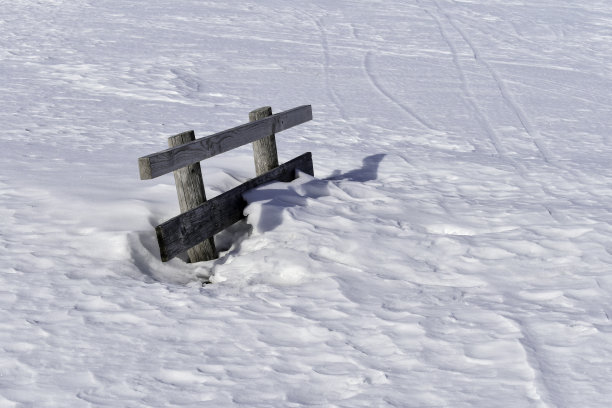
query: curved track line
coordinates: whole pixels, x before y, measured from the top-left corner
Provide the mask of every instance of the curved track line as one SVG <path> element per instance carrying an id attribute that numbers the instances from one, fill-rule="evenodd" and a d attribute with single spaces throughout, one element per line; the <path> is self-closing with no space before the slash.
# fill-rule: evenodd
<path id="1" fill-rule="evenodd" d="M 310 17 L 316 26 L 319 32 L 321 45 L 324 55 L 324 71 L 326 87 L 327 92 L 343 120 L 348 121 L 348 118 L 345 111 L 342 107 L 341 101 L 338 95 L 334 90 L 331 83 L 330 75 L 331 59 L 327 35 L 320 19 L 316 20 Z"/>
<path id="2" fill-rule="evenodd" d="M 540 135 L 538 131 L 531 126 L 525 114 L 511 97 L 504 83 L 496 72 L 487 61 L 482 59 L 477 49 L 465 33 L 457 25 L 445 11 L 441 8 L 436 0 L 433 1 L 439 12 L 445 17 L 451 25 L 459 34 L 471 50 L 475 60 L 483 65 L 489 72 L 492 78 L 497 85 L 505 104 L 512 110 L 524 127 L 527 133 L 530 137 L 538 153 L 543 159 L 545 163 L 567 170 L 567 168 L 551 160 L 552 156 L 542 144 L 539 139 Z M 509 162 L 521 176 L 525 181 L 537 181 L 544 193 L 551 197 L 560 198 L 559 195 L 554 193 L 548 186 L 533 179 L 527 171 L 524 164 L 504 154 L 503 144 L 497 136 L 486 116 L 479 109 L 475 99 L 471 93 L 468 93 L 468 102 L 479 114 L 483 121 L 481 122 L 487 129 L 488 134 L 495 148 L 500 154 L 500 156 Z M 443 26 L 438 17 L 421 5 L 422 10 L 433 18 L 438 25 L 441 32 L 451 51 L 460 76 L 465 83 L 466 90 L 469 92 L 467 81 L 459 64 L 458 54 L 444 31 Z M 558 214 L 545 205 L 546 209 L 557 222 L 563 222 Z M 420 0 L 416 1 L 420 4 Z"/>
<path id="3" fill-rule="evenodd" d="M 536 338 L 526 323 L 517 317 L 512 317 L 504 313 L 500 315 L 516 324 L 521 332 L 522 338 L 519 339 L 519 343 L 525 352 L 527 357 L 527 363 L 534 373 L 535 377 L 533 381 L 540 401 L 546 406 L 563 407 L 567 406 L 558 398 L 559 392 L 551 392 L 551 389 L 557 388 L 543 372 L 548 365 L 547 361 L 541 357 L 540 347 Z M 536 386 L 538 383 L 540 386 Z"/>
<path id="4" fill-rule="evenodd" d="M 468 82 L 465 75 L 458 56 L 458 52 L 450 40 L 448 35 L 445 30 L 442 23 L 438 17 L 427 9 L 423 9 L 435 22 L 442 37 L 451 52 L 453 63 L 456 68 L 461 83 L 461 87 L 465 97 L 463 100 L 475 115 L 478 121 L 486 132 L 498 156 L 503 157 L 512 162 L 515 168 L 517 167 L 513 160 L 508 159 L 498 136 L 486 116 L 475 101 L 475 98 L 468 85 Z"/>
<path id="5" fill-rule="evenodd" d="M 373 73 L 372 64 L 372 52 L 368 51 L 365 55 L 362 64 L 364 73 L 368 79 L 370 84 L 377 92 L 403 111 L 409 115 L 421 125 L 429 130 L 436 131 L 435 127 L 422 117 L 419 115 L 412 109 L 401 102 L 390 93 L 383 88 Z"/>
<path id="6" fill-rule="evenodd" d="M 472 52 L 475 60 L 482 64 L 490 74 L 492 78 L 496 83 L 502 97 L 508 107 L 512 110 L 527 133 L 531 138 L 540 155 L 547 164 L 552 164 L 551 155 L 541 141 L 541 135 L 539 131 L 533 127 L 522 108 L 514 99 L 512 95 L 508 90 L 506 85 L 499 75 L 486 60 L 481 57 L 478 50 L 468 36 L 459 26 L 440 6 L 438 2 L 435 0 L 433 2 L 439 11 L 459 34 Z"/>

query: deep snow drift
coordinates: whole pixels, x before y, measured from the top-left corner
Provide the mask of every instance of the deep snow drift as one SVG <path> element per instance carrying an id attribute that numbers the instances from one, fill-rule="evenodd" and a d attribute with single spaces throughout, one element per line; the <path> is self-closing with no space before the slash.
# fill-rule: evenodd
<path id="1" fill-rule="evenodd" d="M 612 196 L 611 175 L 612 5 L 605 1 L 485 1 L 309 1 L 213 2 L 192 0 L 0 1 L 1 110 L 0 209 L 0 407 L 294 407 L 308 405 L 331 407 L 607 407 L 611 398 L 612 360 Z M 160 263 L 153 226 L 179 213 L 172 175 L 149 181 L 138 180 L 137 158 L 164 148 L 168 136 L 193 128 L 199 137 L 246 122 L 251 109 L 270 104 L 276 112 L 304 104 L 313 105 L 314 120 L 276 136 L 281 162 L 312 150 L 316 177 L 268 185 L 246 194 L 248 219 L 216 237 L 222 256 L 214 262 L 191 265 L 179 259 Z M 249 146 L 202 162 L 207 195 L 218 194 L 255 175 Z"/>

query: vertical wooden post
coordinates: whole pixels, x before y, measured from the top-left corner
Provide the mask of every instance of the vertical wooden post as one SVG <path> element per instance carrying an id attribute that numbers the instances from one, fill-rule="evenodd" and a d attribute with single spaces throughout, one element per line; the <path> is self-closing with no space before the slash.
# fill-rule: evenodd
<path id="1" fill-rule="evenodd" d="M 253 149 L 256 172 L 257 176 L 261 175 L 274 168 L 278 167 L 279 164 L 274 132 L 272 134 L 253 142 Z M 249 120 L 252 122 L 272 115 L 272 111 L 271 107 L 267 106 L 251 111 L 249 114 Z"/>
<path id="2" fill-rule="evenodd" d="M 201 163 L 197 162 L 193 164 L 174 171 L 174 176 L 181 214 L 198 206 L 206 201 L 205 193 L 200 164 Z M 187 250 L 189 258 L 191 263 L 210 260 L 218 258 L 218 254 L 214 242 L 214 238 L 212 237 Z M 168 143 L 169 147 L 174 147 L 195 140 L 195 136 L 194 131 L 188 131 L 168 138 Z"/>

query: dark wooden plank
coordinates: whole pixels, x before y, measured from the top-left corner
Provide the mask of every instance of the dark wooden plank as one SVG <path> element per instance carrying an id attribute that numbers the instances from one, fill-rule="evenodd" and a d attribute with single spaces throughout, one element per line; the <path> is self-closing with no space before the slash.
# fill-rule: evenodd
<path id="1" fill-rule="evenodd" d="M 199 139 L 189 143 L 149 155 L 142 157 L 138 159 L 140 175 L 141 179 L 151 179 L 230 150 L 255 141 L 259 139 L 287 129 L 312 119 L 312 110 L 310 105 L 304 105 L 252 122 Z"/>
<path id="2" fill-rule="evenodd" d="M 216 197 L 187 212 L 179 215 L 157 226 L 156 230 L 162 261 L 167 261 L 178 255 L 194 245 L 218 233 L 243 218 L 243 213 L 246 203 L 242 197 L 242 193 L 261 185 L 273 181 L 281 181 L 288 182 L 296 179 L 296 169 L 313 176 L 312 154 L 308 152 L 270 171 Z"/>

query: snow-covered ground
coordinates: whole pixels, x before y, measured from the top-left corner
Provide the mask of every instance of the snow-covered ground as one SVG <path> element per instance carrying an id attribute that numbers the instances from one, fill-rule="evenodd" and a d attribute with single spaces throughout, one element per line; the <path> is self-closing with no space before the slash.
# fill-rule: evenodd
<path id="1" fill-rule="evenodd" d="M 612 114 L 612 2 L 601 0 L 470 1 L 466 0 L 211 1 L 189 0 L 0 0 L 0 321 L 0 407 L 454 407 L 608 407 L 612 398 Z M 250 110 L 269 104 L 277 112 L 304 104 L 313 105 L 314 120 L 276 136 L 282 162 L 312 150 L 316 177 L 303 176 L 291 184 L 272 184 L 246 194 L 248 219 L 216 237 L 222 256 L 214 262 L 190 264 L 178 259 L 161 264 L 153 226 L 179 213 L 172 175 L 141 182 L 136 158 L 163 149 L 169 136 L 193 128 L 199 137 L 246 122 Z M 255 175 L 249 146 L 202 162 L 209 198 Z"/>

